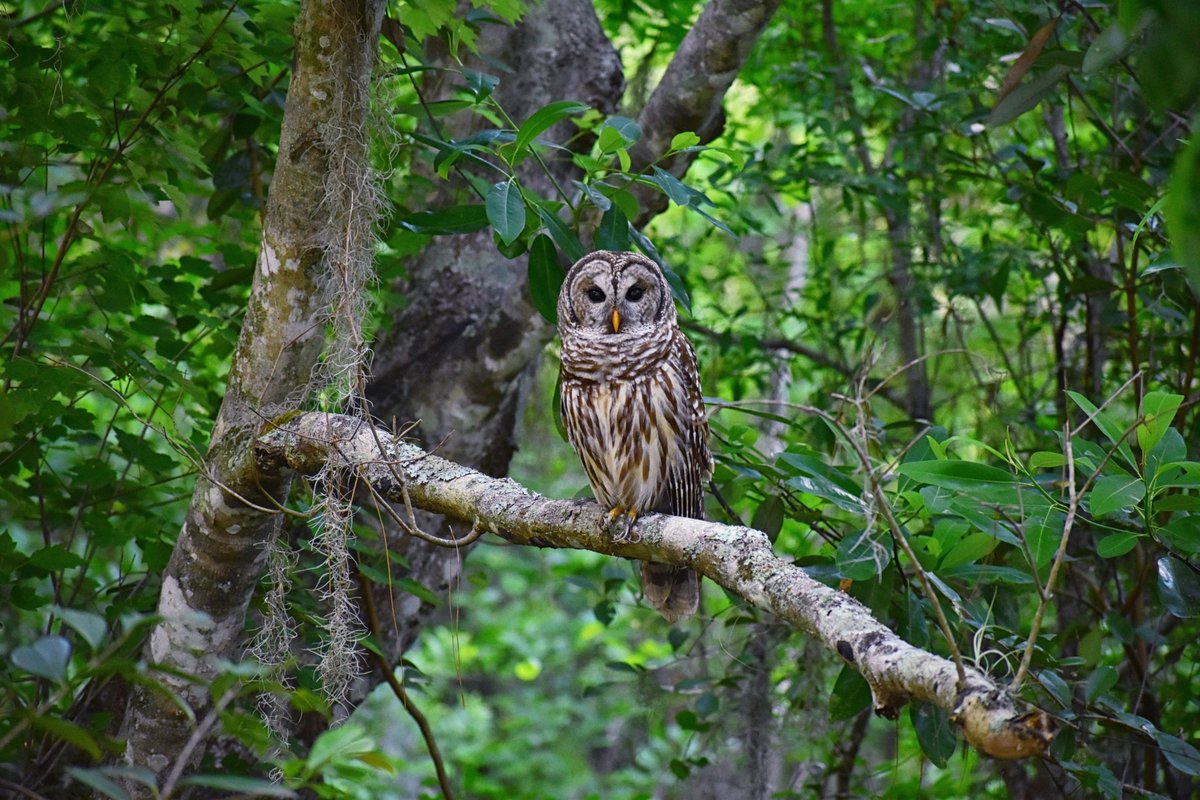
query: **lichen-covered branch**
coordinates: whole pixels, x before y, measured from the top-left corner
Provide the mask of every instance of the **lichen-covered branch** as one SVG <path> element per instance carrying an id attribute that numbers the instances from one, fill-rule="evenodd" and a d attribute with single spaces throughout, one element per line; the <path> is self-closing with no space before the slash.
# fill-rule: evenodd
<path id="1" fill-rule="evenodd" d="M 635 541 L 616 542 L 601 524 L 605 516 L 592 501 L 557 501 L 534 494 L 510 479 L 497 479 L 430 454 L 351 417 L 314 413 L 303 415 L 261 437 L 255 447 L 255 458 L 263 474 L 311 473 L 321 468 L 335 447 L 350 476 L 370 483 L 378 494 L 400 502 L 406 493 L 414 506 L 471 522 L 518 544 L 583 549 L 613 555 L 689 566 L 761 609 L 767 610 L 818 640 L 861 673 L 873 690 L 876 713 L 893 718 L 909 699 L 923 700 L 947 710 L 973 747 L 998 758 L 1020 758 L 1042 753 L 1054 737 L 1047 717 L 1040 712 L 1024 712 L 1012 697 L 983 673 L 969 668 L 961 686 L 953 662 L 908 644 L 877 620 L 856 600 L 811 578 L 804 570 L 775 554 L 765 534 L 753 529 L 656 514 L 639 520 Z"/>

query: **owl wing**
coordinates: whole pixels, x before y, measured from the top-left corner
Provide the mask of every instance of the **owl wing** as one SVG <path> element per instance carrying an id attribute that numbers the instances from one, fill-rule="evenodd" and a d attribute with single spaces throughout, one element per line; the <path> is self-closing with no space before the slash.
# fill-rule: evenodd
<path id="1" fill-rule="evenodd" d="M 679 447 L 674 450 L 675 458 L 668 468 L 666 483 L 655 507 L 657 511 L 698 519 L 704 518 L 704 486 L 712 476 L 713 461 L 709 444 L 709 430 L 700 383 L 696 356 L 693 348 L 683 332 L 675 329 L 671 357 L 666 360 L 677 373 L 674 377 L 677 381 L 673 404 L 680 440 Z"/>

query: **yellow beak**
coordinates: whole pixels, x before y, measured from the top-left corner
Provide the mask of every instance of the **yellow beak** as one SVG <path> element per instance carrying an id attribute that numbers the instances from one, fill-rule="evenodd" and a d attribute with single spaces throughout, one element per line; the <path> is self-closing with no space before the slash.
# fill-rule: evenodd
<path id="1" fill-rule="evenodd" d="M 620 319 L 618 311 L 615 307 L 612 313 L 612 327 L 614 334 L 619 332 Z"/>

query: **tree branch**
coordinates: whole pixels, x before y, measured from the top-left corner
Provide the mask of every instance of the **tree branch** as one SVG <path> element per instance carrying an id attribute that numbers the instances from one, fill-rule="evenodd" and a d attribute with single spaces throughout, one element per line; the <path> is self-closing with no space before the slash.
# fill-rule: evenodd
<path id="1" fill-rule="evenodd" d="M 661 79 L 638 117 L 643 135 L 630 152 L 635 170 L 651 164 L 663 154 L 676 134 L 686 131 L 696 132 L 703 144 L 712 141 L 723 131 L 725 120 L 723 102 L 727 91 L 745 63 L 753 47 L 782 0 L 711 0 L 684 38 Z M 642 184 L 629 187 L 638 199 L 641 211 L 635 223 L 639 228 L 668 206 L 668 197 Z M 678 177 L 683 175 L 696 157 L 696 153 L 680 153 L 660 166 Z"/>
<path id="2" fill-rule="evenodd" d="M 871 686 L 876 713 L 894 719 L 905 702 L 915 698 L 944 708 L 974 747 L 997 758 L 1021 758 L 1043 753 L 1054 737 L 1048 715 L 1038 711 L 1022 712 L 1013 698 L 982 672 L 969 667 L 961 686 L 954 663 L 908 644 L 874 618 L 858 601 L 811 578 L 804 570 L 775 554 L 765 534 L 754 529 L 664 515 L 652 515 L 638 520 L 636 541 L 615 543 L 603 525 L 604 516 L 593 502 L 553 500 L 534 494 L 512 480 L 493 478 L 433 455 L 351 417 L 309 412 L 259 438 L 255 446 L 255 461 L 264 474 L 314 473 L 327 461 L 332 447 L 359 481 L 370 482 L 378 494 L 400 503 L 406 494 L 416 507 L 469 521 L 516 544 L 589 550 L 610 555 L 689 566 L 762 610 L 767 610 L 818 640 L 861 673 Z"/>

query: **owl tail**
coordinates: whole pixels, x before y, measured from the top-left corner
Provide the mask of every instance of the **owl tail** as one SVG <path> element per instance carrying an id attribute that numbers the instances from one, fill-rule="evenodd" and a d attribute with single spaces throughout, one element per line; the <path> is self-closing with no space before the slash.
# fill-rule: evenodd
<path id="1" fill-rule="evenodd" d="M 641 562 L 642 587 L 647 602 L 672 624 L 692 616 L 697 610 L 700 598 L 699 577 L 696 572 L 690 569 L 666 564 L 650 562 Z"/>

